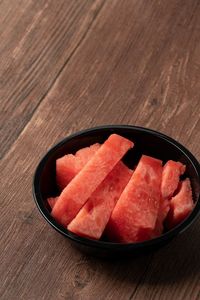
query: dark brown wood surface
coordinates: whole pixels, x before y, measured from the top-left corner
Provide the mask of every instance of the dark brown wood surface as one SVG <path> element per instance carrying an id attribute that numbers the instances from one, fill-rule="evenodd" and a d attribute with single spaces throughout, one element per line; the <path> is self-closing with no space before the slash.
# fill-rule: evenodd
<path id="1" fill-rule="evenodd" d="M 86 256 L 73 248 L 71 244 L 49 227 L 39 213 L 32 199 L 31 187 L 34 170 L 39 160 L 49 147 L 67 135 L 78 130 L 102 124 L 132 124 L 148 127 L 166 133 L 181 142 L 199 159 L 200 151 L 200 0 L 171 0 L 167 1 L 149 0 L 62 0 L 58 1 L 4 0 L 0 2 L 0 72 L 1 130 L 0 139 L 1 163 L 1 222 L 0 241 L 1 245 L 0 258 L 0 299 L 36 299 L 103 299 L 180 299 L 197 300 L 200 296 L 200 220 L 196 221 L 185 233 L 157 252 L 128 260 L 108 261 Z"/>

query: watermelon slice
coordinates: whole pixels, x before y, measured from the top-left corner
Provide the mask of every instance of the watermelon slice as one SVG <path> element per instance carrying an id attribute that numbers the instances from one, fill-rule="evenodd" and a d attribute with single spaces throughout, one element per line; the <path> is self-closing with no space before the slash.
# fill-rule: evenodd
<path id="1" fill-rule="evenodd" d="M 79 150 L 74 154 L 76 155 L 70 154 L 66 155 L 56 160 L 56 176 L 57 184 L 60 190 L 62 191 L 67 185 L 79 172 L 92 157 L 100 147 L 100 144 L 97 143 L 90 146 L 91 147 L 86 147 Z"/>
<path id="2" fill-rule="evenodd" d="M 180 179 L 179 179 L 181 175 L 185 173 L 185 167 L 182 163 L 170 160 L 165 164 L 163 168 L 161 186 L 161 193 L 162 197 L 159 210 L 155 228 L 154 232 L 155 236 L 159 236 L 163 231 L 164 227 L 163 228 L 163 223 L 167 216 L 170 209 L 170 199 L 175 192 L 177 192 L 179 185 Z"/>
<path id="3" fill-rule="evenodd" d="M 156 237 L 162 234 L 164 228 L 163 223 L 165 220 L 167 216 L 170 209 L 170 204 L 169 200 L 164 199 L 166 200 L 161 199 L 160 203 L 159 212 L 158 210 L 158 215 L 156 223 L 155 228 L 153 231 L 152 237 Z"/>
<path id="4" fill-rule="evenodd" d="M 109 219 L 114 207 L 120 196 L 123 190 L 127 184 L 130 179 L 133 172 L 126 166 L 121 162 L 119 162 L 108 175 L 104 180 L 93 193 L 91 196 L 76 216 L 68 226 L 68 230 L 69 230 L 81 236 L 82 236 L 94 239 L 99 239 L 101 236 Z"/>
<path id="5" fill-rule="evenodd" d="M 168 228 L 172 228 L 182 221 L 189 215 L 192 210 L 194 206 L 192 195 L 192 191 L 190 181 L 188 178 L 181 182 L 181 186 L 179 191 L 178 194 L 173 197 L 172 198 L 170 202 L 170 211 L 169 213 L 167 222 Z"/>
<path id="6" fill-rule="evenodd" d="M 51 213 L 54 218 L 65 227 L 68 225 L 77 214 L 81 208 L 99 185 L 105 178 L 113 168 L 130 148 L 133 147 L 133 143 L 129 140 L 116 134 L 112 134 L 97 151 L 94 155 L 89 161 L 83 168 L 72 180 L 64 189 L 55 204 Z"/>
<path id="7" fill-rule="evenodd" d="M 160 191 L 162 170 L 162 161 L 143 155 L 139 162 L 137 167 L 130 180 L 120 197 L 111 215 L 110 219 L 106 228 L 106 232 L 110 239 L 119 242 L 126 242 L 124 243 L 142 241 L 151 238 L 151 234 L 155 226 L 157 218 L 161 195 Z"/>
<path id="8" fill-rule="evenodd" d="M 168 199 L 172 197 L 178 186 L 179 182 L 179 178 L 185 171 L 185 165 L 182 164 L 182 163 L 171 160 L 169 160 L 165 165 L 163 168 L 162 178 L 161 187 L 161 192 L 163 199 Z"/>

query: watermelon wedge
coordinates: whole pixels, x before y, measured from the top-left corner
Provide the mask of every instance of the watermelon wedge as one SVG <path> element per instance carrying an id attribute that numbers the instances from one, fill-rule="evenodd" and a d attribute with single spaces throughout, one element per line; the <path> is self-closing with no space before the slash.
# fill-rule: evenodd
<path id="1" fill-rule="evenodd" d="M 182 163 L 170 160 L 165 164 L 163 168 L 161 186 L 161 194 L 162 196 L 161 201 L 155 228 L 154 232 L 155 236 L 159 236 L 163 231 L 164 227 L 163 228 L 163 223 L 167 216 L 170 209 L 170 199 L 175 192 L 177 191 L 179 184 L 180 180 L 180 176 L 185 173 L 185 167 Z"/>
<path id="2" fill-rule="evenodd" d="M 107 176 L 94 192 L 76 216 L 67 227 L 69 230 L 81 236 L 82 236 L 94 239 L 98 239 L 101 237 L 104 230 L 112 212 L 121 194 L 131 177 L 133 172 L 126 166 L 120 161 Z"/>
<path id="3" fill-rule="evenodd" d="M 185 170 L 185 165 L 182 164 L 182 163 L 171 160 L 170 160 L 164 165 L 163 169 L 161 186 L 161 190 L 162 198 L 164 199 L 168 199 L 172 197 L 178 186 L 180 178 L 181 175 L 184 174 Z"/>
<path id="4" fill-rule="evenodd" d="M 129 149 L 133 147 L 133 143 L 129 140 L 123 137 L 116 134 L 112 134 L 97 151 L 94 155 L 89 161 L 83 168 L 72 180 L 64 189 L 55 204 L 51 213 L 54 218 L 61 224 L 66 227 L 72 220 L 77 214 L 81 208 L 99 185 L 106 177 L 109 173 Z"/>
<path id="5" fill-rule="evenodd" d="M 163 224 L 167 216 L 170 209 L 170 204 L 169 200 L 163 200 L 161 197 L 160 205 L 158 213 L 157 221 L 156 222 L 155 229 L 153 231 L 152 237 L 156 237 L 162 234 L 164 228 Z"/>
<path id="6" fill-rule="evenodd" d="M 162 170 L 162 161 L 143 155 L 138 164 L 129 182 L 122 193 L 112 213 L 106 228 L 106 232 L 110 239 L 117 242 L 125 242 L 125 243 L 145 240 L 151 238 L 151 235 L 156 223 L 160 202 L 161 194 L 160 190 Z"/>
<path id="7" fill-rule="evenodd" d="M 92 157 L 100 147 L 100 144 L 97 143 L 90 146 L 91 147 L 86 147 L 79 150 L 74 154 L 76 155 L 70 154 L 66 155 L 56 160 L 56 176 L 57 184 L 60 190 L 62 191 L 67 185 L 79 172 Z"/>
<path id="8" fill-rule="evenodd" d="M 170 210 L 167 221 L 168 228 L 172 228 L 181 222 L 189 215 L 192 210 L 194 206 L 192 195 L 192 192 L 190 180 L 188 178 L 181 182 L 181 186 L 179 191 L 178 194 L 173 197 L 172 198 L 170 202 Z"/>

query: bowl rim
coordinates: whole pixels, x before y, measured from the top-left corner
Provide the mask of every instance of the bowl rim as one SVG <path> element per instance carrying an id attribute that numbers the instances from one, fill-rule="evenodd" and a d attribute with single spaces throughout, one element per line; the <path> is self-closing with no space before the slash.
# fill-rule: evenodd
<path id="1" fill-rule="evenodd" d="M 98 131 L 105 130 L 109 129 L 114 131 L 120 129 L 135 130 L 153 135 L 155 135 L 160 138 L 163 139 L 174 146 L 180 151 L 189 159 L 200 179 L 200 165 L 199 163 L 192 153 L 181 144 L 174 139 L 164 134 L 154 130 L 147 128 L 138 126 L 130 125 L 102 125 L 94 127 L 85 129 L 71 134 L 52 146 L 43 156 L 40 160 L 38 164 L 34 173 L 32 185 L 32 192 L 35 203 L 39 211 L 47 222 L 57 231 L 61 234 L 73 241 L 87 246 L 92 247 L 104 249 L 122 250 L 127 249 L 136 249 L 146 247 L 151 247 L 159 243 L 166 241 L 183 232 L 196 220 L 200 213 L 200 195 L 197 200 L 194 208 L 190 215 L 183 221 L 175 227 L 160 236 L 147 241 L 131 243 L 119 243 L 99 240 L 95 240 L 79 236 L 69 231 L 65 228 L 56 222 L 45 207 L 41 204 L 43 200 L 41 195 L 39 186 L 40 178 L 41 173 L 47 161 L 53 152 L 61 146 L 70 140 L 76 137 L 86 135 L 92 132 Z"/>

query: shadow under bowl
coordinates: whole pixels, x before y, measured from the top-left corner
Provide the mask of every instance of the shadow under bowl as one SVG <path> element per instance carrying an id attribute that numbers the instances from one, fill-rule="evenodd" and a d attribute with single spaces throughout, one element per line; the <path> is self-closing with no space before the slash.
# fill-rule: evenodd
<path id="1" fill-rule="evenodd" d="M 47 222 L 56 230 L 74 243 L 75 246 L 87 253 L 103 257 L 121 257 L 148 251 L 154 250 L 167 243 L 176 236 L 185 230 L 196 218 L 199 214 L 200 210 L 200 165 L 196 158 L 183 146 L 171 138 L 165 135 L 155 131 L 141 127 L 125 125 L 111 125 L 109 126 L 102 126 L 81 131 L 71 135 L 60 142 L 51 148 L 40 161 L 36 169 L 33 181 L 33 194 L 35 202 L 40 212 Z M 142 154 L 152 156 L 161 160 L 165 163 L 169 159 L 181 162 L 186 165 L 186 173 L 184 176 L 190 178 L 193 192 L 193 199 L 195 203 L 195 207 L 189 216 L 181 223 L 171 230 L 167 231 L 159 237 L 151 240 L 142 242 L 125 244 L 121 243 L 113 243 L 102 239 L 98 241 L 81 237 L 69 231 L 55 221 L 50 213 L 50 208 L 46 199 L 59 194 L 56 183 L 56 159 L 68 153 L 75 153 L 77 150 L 95 143 L 102 143 L 113 133 L 121 135 L 133 141 L 135 145 L 133 149 L 129 150 L 123 159 L 128 167 L 133 168 L 139 160 Z"/>

